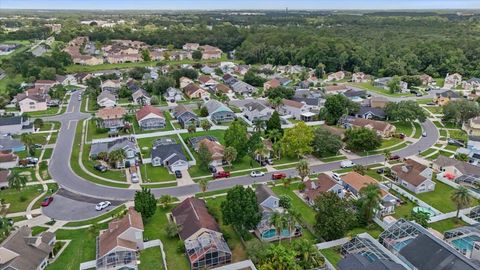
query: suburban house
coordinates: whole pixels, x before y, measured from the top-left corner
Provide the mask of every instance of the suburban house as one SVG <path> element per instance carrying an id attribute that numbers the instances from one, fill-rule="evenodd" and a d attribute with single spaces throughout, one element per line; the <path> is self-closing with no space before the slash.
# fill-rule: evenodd
<path id="1" fill-rule="evenodd" d="M 181 61 L 187 59 L 191 60 L 192 58 L 192 52 L 188 51 L 172 51 L 169 58 L 170 61 Z"/>
<path id="2" fill-rule="evenodd" d="M 462 83 L 462 76 L 459 74 L 458 73 L 450 74 L 447 73 L 446 77 L 445 78 L 443 88 L 447 89 L 451 89 L 459 87 Z"/>
<path id="3" fill-rule="evenodd" d="M 462 82 L 462 88 L 465 90 L 480 90 L 480 78 L 472 78 L 468 80 Z"/>
<path id="4" fill-rule="evenodd" d="M 191 99 L 200 99 L 204 97 L 209 97 L 210 95 L 208 92 L 197 85 L 193 83 L 192 83 L 190 84 L 189 84 L 185 87 L 183 89 L 186 96 Z"/>
<path id="5" fill-rule="evenodd" d="M 215 93 L 219 93 L 219 92 L 224 94 L 228 94 L 232 92 L 231 88 L 224 84 L 220 83 L 218 84 L 217 84 L 211 88 Z"/>
<path id="6" fill-rule="evenodd" d="M 140 88 L 132 92 L 132 96 L 133 102 L 135 105 L 150 105 L 151 98 L 149 94 L 143 89 Z"/>
<path id="7" fill-rule="evenodd" d="M 304 103 L 292 100 L 284 99 L 282 99 L 282 101 L 280 105 L 277 109 L 280 115 L 289 115 L 293 116 L 294 119 L 299 120 L 307 121 L 311 121 L 314 114 L 310 111 L 309 106 Z"/>
<path id="8" fill-rule="evenodd" d="M 187 77 L 182 77 L 179 79 L 180 87 L 180 88 L 184 88 L 188 85 L 194 83 L 194 81 Z"/>
<path id="9" fill-rule="evenodd" d="M 112 132 L 115 132 L 124 127 L 125 124 L 124 117 L 126 114 L 126 110 L 122 107 L 112 107 L 110 108 L 104 108 L 99 110 L 96 114 L 97 122 L 97 126 L 108 129 Z"/>
<path id="10" fill-rule="evenodd" d="M 12 232 L 12 233 L 0 246 L 1 261 L 0 268 L 7 270 L 42 270 L 46 268 L 49 263 L 49 260 L 54 256 L 53 251 L 53 246 L 56 240 L 55 234 L 47 231 L 43 232 L 36 236 L 32 236 L 32 229 L 27 226 L 23 226 Z"/>
<path id="11" fill-rule="evenodd" d="M 181 90 L 173 87 L 169 87 L 166 91 L 164 95 L 165 100 L 171 102 L 175 102 L 183 100 L 183 95 Z"/>
<path id="12" fill-rule="evenodd" d="M 34 87 L 37 88 L 43 88 L 47 90 L 58 84 L 58 82 L 54 80 L 37 80 L 36 82 L 35 80 Z"/>
<path id="13" fill-rule="evenodd" d="M 215 69 L 207 65 L 204 65 L 200 70 L 201 72 L 205 74 L 209 74 L 211 75 L 215 73 Z"/>
<path id="14" fill-rule="evenodd" d="M 297 224 L 293 225 L 291 232 L 289 228 L 282 229 L 279 235 L 279 232 L 275 226 L 271 223 L 271 216 L 276 212 L 281 214 L 284 210 L 279 204 L 280 200 L 272 190 L 265 184 L 261 184 L 256 187 L 255 192 L 256 197 L 260 212 L 261 212 L 262 216 L 261 220 L 255 229 L 255 233 L 261 241 L 273 241 L 285 238 L 296 237 L 302 235 L 302 228 Z"/>
<path id="15" fill-rule="evenodd" d="M 330 94 L 342 93 L 350 89 L 349 87 L 348 87 L 344 84 L 340 84 L 338 85 L 328 85 L 323 88 L 325 92 L 325 93 Z"/>
<path id="16" fill-rule="evenodd" d="M 254 122 L 257 120 L 262 120 L 264 121 L 269 120 L 274 111 L 273 109 L 261 103 L 256 101 L 252 101 L 252 102 L 247 103 L 242 106 L 242 111 L 245 118 L 252 122 Z"/>
<path id="17" fill-rule="evenodd" d="M 220 102 L 212 99 L 208 101 L 203 105 L 207 108 L 210 119 L 216 123 L 220 123 L 229 122 L 233 121 L 236 117 L 235 113 L 227 106 Z"/>
<path id="18" fill-rule="evenodd" d="M 298 89 L 297 88 L 292 99 L 294 101 L 306 104 L 310 109 L 311 111 L 315 111 L 315 112 L 319 111 L 322 106 L 323 106 L 325 102 L 324 95 L 320 90 Z"/>
<path id="19" fill-rule="evenodd" d="M 5 117 L 0 117 L 0 134 L 18 134 L 34 132 L 34 128 L 33 123 L 27 117 L 23 116 L 3 116 Z"/>
<path id="20" fill-rule="evenodd" d="M 250 95 L 258 91 L 259 90 L 255 87 L 245 82 L 241 81 L 238 81 L 230 85 L 230 87 L 233 91 L 235 93 L 245 95 Z"/>
<path id="21" fill-rule="evenodd" d="M 208 45 L 202 45 L 204 46 L 199 46 L 198 48 L 202 53 L 202 60 L 216 59 L 220 59 L 222 56 L 222 50 L 216 47 Z"/>
<path id="22" fill-rule="evenodd" d="M 446 180 L 455 181 L 456 183 L 469 185 L 470 186 L 475 187 L 477 183 L 480 183 L 480 167 L 471 164 L 466 162 L 440 155 L 433 163 L 433 169 L 438 172 L 437 177 L 442 178 Z"/>
<path id="23" fill-rule="evenodd" d="M 137 252 L 144 248 L 143 239 L 143 235 L 144 227 L 141 214 L 136 211 L 131 206 L 127 211 L 126 215 L 121 218 L 109 222 L 107 229 L 101 230 L 97 239 L 96 262 L 96 270 L 110 270 L 137 269 Z"/>
<path id="24" fill-rule="evenodd" d="M 125 155 L 125 159 L 116 163 L 115 166 L 117 168 L 123 168 L 135 165 L 137 162 L 137 156 L 140 152 L 133 138 L 122 137 L 112 141 L 104 142 L 100 142 L 92 143 L 89 155 L 91 159 L 96 159 L 100 153 L 110 153 L 116 150 L 122 149 Z"/>
<path id="25" fill-rule="evenodd" d="M 406 159 L 403 164 L 394 165 L 391 169 L 393 176 L 396 182 L 403 187 L 417 194 L 420 193 L 432 191 L 435 189 L 435 183 L 432 179 L 432 175 L 433 173 L 432 169 L 411 159 Z"/>
<path id="26" fill-rule="evenodd" d="M 182 104 L 180 104 L 173 109 L 173 116 L 175 117 L 182 128 L 187 128 L 193 123 L 197 128 L 200 124 L 200 122 L 198 116 L 188 107 Z"/>
<path id="27" fill-rule="evenodd" d="M 387 98 L 378 96 L 373 96 L 375 97 L 371 97 L 369 101 L 370 103 L 370 107 L 375 108 L 382 108 L 382 109 L 386 107 L 386 105 L 390 102 Z"/>
<path id="28" fill-rule="evenodd" d="M 39 88 L 35 87 L 27 90 L 23 93 L 17 94 L 15 98 L 20 109 L 21 113 L 29 112 L 42 111 L 47 110 L 48 106 L 48 102 L 50 101 L 50 97 L 48 94 L 48 89 L 44 88 Z"/>
<path id="29" fill-rule="evenodd" d="M 345 73 L 344 71 L 337 71 L 339 72 L 332 73 L 327 76 L 327 80 L 325 81 L 338 81 L 344 79 L 346 74 Z"/>
<path id="30" fill-rule="evenodd" d="M 211 165 L 215 166 L 219 166 L 222 165 L 224 150 L 224 146 L 220 144 L 216 138 L 212 136 L 201 136 L 197 137 L 193 137 L 188 139 L 189 144 L 190 144 L 195 151 L 198 152 L 200 147 L 202 144 L 206 146 L 212 157 Z"/>
<path id="31" fill-rule="evenodd" d="M 359 118 L 372 119 L 380 120 L 384 120 L 386 116 L 383 108 L 373 108 L 369 106 L 360 106 L 359 110 L 355 113 L 355 117 Z"/>
<path id="32" fill-rule="evenodd" d="M 457 92 L 451 90 L 447 90 L 445 91 L 440 93 L 436 93 L 436 95 L 433 100 L 436 104 L 440 106 L 444 106 L 448 104 L 450 101 L 455 100 L 462 98 Z"/>
<path id="33" fill-rule="evenodd" d="M 186 171 L 189 167 L 188 161 L 183 152 L 182 144 L 177 143 L 175 139 L 166 138 L 162 138 L 156 140 L 153 144 L 151 155 L 151 164 L 155 167 L 159 166 L 163 166 L 171 172 L 180 171 Z"/>
<path id="34" fill-rule="evenodd" d="M 357 83 L 368 83 L 372 78 L 371 76 L 366 74 L 362 72 L 357 72 L 352 74 L 352 82 Z"/>
<path id="35" fill-rule="evenodd" d="M 0 169 L 10 169 L 15 167 L 18 165 L 19 157 L 10 150 L 6 151 L 0 151 Z"/>
<path id="36" fill-rule="evenodd" d="M 117 105 L 117 100 L 116 96 L 109 91 L 105 90 L 103 90 L 97 97 L 97 104 L 101 107 L 113 107 Z"/>
<path id="37" fill-rule="evenodd" d="M 146 130 L 164 128 L 166 127 L 166 120 L 163 114 L 160 109 L 151 105 L 148 105 L 144 106 L 136 112 L 136 118 L 138 122 L 139 126 L 142 130 Z"/>
<path id="38" fill-rule="evenodd" d="M 366 98 L 367 94 L 365 90 L 351 88 L 344 92 L 342 94 L 349 99 L 354 102 L 360 103 Z"/>
<path id="39" fill-rule="evenodd" d="M 251 68 L 250 65 L 237 65 L 233 67 L 233 69 L 234 73 L 238 74 L 242 76 L 244 76 L 250 69 Z"/>
<path id="40" fill-rule="evenodd" d="M 182 47 L 183 50 L 190 51 L 194 51 L 198 50 L 198 49 L 200 45 L 197 43 L 185 43 Z"/>
<path id="41" fill-rule="evenodd" d="M 340 121 L 345 128 L 359 128 L 364 127 L 375 131 L 380 137 L 386 138 L 390 137 L 396 133 L 396 127 L 387 122 L 368 119 L 362 118 L 356 118 L 347 116 L 341 118 Z"/>
<path id="42" fill-rule="evenodd" d="M 230 85 L 231 85 L 236 82 L 238 81 L 234 76 L 228 73 L 226 74 L 224 74 L 223 78 L 222 76 L 222 80 L 223 80 L 225 84 Z"/>
<path id="43" fill-rule="evenodd" d="M 426 86 L 432 84 L 434 82 L 433 78 L 429 75 L 425 74 L 423 74 L 419 76 L 419 78 L 422 83 L 422 85 Z"/>
<path id="44" fill-rule="evenodd" d="M 213 86 L 218 83 L 217 82 L 209 76 L 205 75 L 202 75 L 198 77 L 198 81 L 200 82 L 202 86 L 207 87 Z"/>
<path id="45" fill-rule="evenodd" d="M 281 84 L 279 80 L 275 78 L 272 79 L 268 81 L 263 84 L 264 91 L 265 91 L 279 87 Z"/>
<path id="46" fill-rule="evenodd" d="M 384 216 L 391 214 L 395 212 L 395 206 L 398 204 L 399 200 L 397 197 L 391 194 L 387 190 L 387 188 L 368 175 L 362 175 L 356 172 L 349 172 L 349 173 L 341 177 L 344 189 L 352 194 L 356 197 L 360 197 L 360 190 L 368 185 L 373 184 L 379 186 L 381 199 L 380 208 L 378 213 Z"/>
<path id="47" fill-rule="evenodd" d="M 303 197 L 308 204 L 312 206 L 315 204 L 315 199 L 323 192 L 333 192 L 342 198 L 344 195 L 343 186 L 335 181 L 328 175 L 324 173 L 320 173 L 316 180 L 308 180 L 304 182 L 305 186 L 305 190 L 303 192 Z"/>
<path id="48" fill-rule="evenodd" d="M 119 80 L 110 80 L 110 79 L 102 82 L 100 86 L 101 86 L 102 91 L 109 91 L 113 94 L 119 93 L 118 92 L 121 87 L 121 81 Z"/>
<path id="49" fill-rule="evenodd" d="M 393 79 L 393 77 L 384 77 L 373 80 L 373 86 L 387 90 L 389 90 L 390 89 L 389 84 Z M 404 93 L 409 91 L 407 82 L 401 81 L 399 82 L 400 90 L 403 94 Z"/>
<path id="50" fill-rule="evenodd" d="M 190 197 L 177 205 L 172 211 L 170 219 L 180 227 L 179 235 L 185 246 L 185 250 L 189 261 L 191 270 L 197 270 L 210 268 L 231 263 L 232 257 L 232 253 L 227 244 L 214 217 L 209 213 L 204 201 L 194 197 Z"/>
<path id="51" fill-rule="evenodd" d="M 480 117 L 477 116 L 468 120 L 466 123 L 463 123 L 462 128 L 469 136 L 480 136 Z"/>
<path id="52" fill-rule="evenodd" d="M 0 151 L 7 151 L 20 152 L 26 149 L 25 146 L 20 140 L 12 138 L 11 136 L 0 136 Z"/>

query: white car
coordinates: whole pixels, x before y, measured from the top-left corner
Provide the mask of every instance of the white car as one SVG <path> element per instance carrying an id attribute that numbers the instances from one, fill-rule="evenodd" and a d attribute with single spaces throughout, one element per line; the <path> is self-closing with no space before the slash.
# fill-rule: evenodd
<path id="1" fill-rule="evenodd" d="M 422 137 L 427 137 L 427 133 L 425 132 L 423 132 L 422 135 Z"/>
<path id="2" fill-rule="evenodd" d="M 340 175 L 336 173 L 332 173 L 332 178 L 338 181 L 341 181 L 341 179 Z"/>
<path id="3" fill-rule="evenodd" d="M 103 201 L 97 204 L 96 205 L 95 207 L 97 211 L 100 211 L 111 205 L 111 202 L 107 201 Z"/>
<path id="4" fill-rule="evenodd" d="M 265 175 L 265 173 L 260 171 L 252 171 L 250 174 L 251 177 L 260 177 Z"/>
<path id="5" fill-rule="evenodd" d="M 350 168 L 354 166 L 355 165 L 352 161 L 348 160 L 344 161 L 342 161 L 340 165 L 342 169 L 343 168 Z"/>
<path id="6" fill-rule="evenodd" d="M 131 176 L 131 182 L 133 183 L 137 183 L 139 182 L 139 178 L 137 174 L 136 173 L 132 173 Z"/>

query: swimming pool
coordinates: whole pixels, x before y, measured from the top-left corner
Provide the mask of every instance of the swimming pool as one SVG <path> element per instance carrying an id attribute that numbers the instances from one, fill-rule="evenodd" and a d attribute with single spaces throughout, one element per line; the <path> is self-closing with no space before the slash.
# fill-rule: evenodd
<path id="1" fill-rule="evenodd" d="M 393 248 L 397 251 L 400 251 L 402 249 L 412 241 L 414 239 L 409 239 L 405 240 L 401 242 L 396 243 Z"/>
<path id="2" fill-rule="evenodd" d="M 415 213 L 422 212 L 426 213 L 431 217 L 435 216 L 435 212 L 434 212 L 430 209 L 423 207 L 416 206 L 411 210 Z"/>
<path id="3" fill-rule="evenodd" d="M 473 242 L 480 242 L 480 236 L 474 235 L 471 235 L 464 237 L 451 241 L 452 245 L 462 252 L 464 253 L 469 252 L 473 249 Z"/>

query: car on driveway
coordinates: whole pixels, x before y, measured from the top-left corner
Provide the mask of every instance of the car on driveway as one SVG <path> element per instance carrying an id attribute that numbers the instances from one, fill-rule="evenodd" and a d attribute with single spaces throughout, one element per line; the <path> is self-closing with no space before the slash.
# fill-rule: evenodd
<path id="1" fill-rule="evenodd" d="M 53 200 L 53 197 L 50 196 L 45 198 L 44 199 L 41 203 L 42 208 L 43 207 L 47 207 Z"/>
<path id="2" fill-rule="evenodd" d="M 209 165 L 208 168 L 211 173 L 216 173 L 217 171 L 216 167 L 212 165 Z"/>
<path id="3" fill-rule="evenodd" d="M 177 170 L 173 173 L 175 173 L 176 178 L 182 178 L 182 174 L 181 171 Z"/>
<path id="4" fill-rule="evenodd" d="M 137 174 L 138 173 L 132 173 L 131 176 L 131 182 L 133 183 L 137 183 L 139 182 L 139 178 Z"/>
<path id="5" fill-rule="evenodd" d="M 101 164 L 98 164 L 94 166 L 94 169 L 100 172 L 105 172 L 107 171 L 107 167 Z"/>
<path id="6" fill-rule="evenodd" d="M 350 168 L 354 166 L 355 165 L 352 161 L 348 160 L 344 161 L 342 161 L 340 165 L 342 169 L 343 168 Z"/>
<path id="7" fill-rule="evenodd" d="M 334 180 L 341 181 L 341 176 L 337 173 L 332 173 L 332 177 Z"/>
<path id="8" fill-rule="evenodd" d="M 226 171 L 222 171 L 214 173 L 213 174 L 213 179 L 223 178 L 227 178 L 230 177 L 230 172 Z"/>
<path id="9" fill-rule="evenodd" d="M 252 171 L 250 174 L 251 177 L 260 177 L 265 175 L 265 173 L 260 171 Z"/>
<path id="10" fill-rule="evenodd" d="M 97 204 L 96 205 L 95 207 L 97 211 L 100 211 L 106 208 L 111 205 L 111 202 L 107 201 L 103 201 Z"/>
<path id="11" fill-rule="evenodd" d="M 272 180 L 280 180 L 286 178 L 286 174 L 284 173 L 280 173 L 276 172 L 278 173 L 273 173 L 272 176 Z"/>

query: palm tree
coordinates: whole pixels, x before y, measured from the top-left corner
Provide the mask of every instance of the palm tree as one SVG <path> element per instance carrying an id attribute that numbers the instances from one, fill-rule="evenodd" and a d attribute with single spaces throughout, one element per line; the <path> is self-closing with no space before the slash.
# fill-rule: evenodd
<path id="1" fill-rule="evenodd" d="M 375 184 L 370 184 L 365 187 L 363 187 L 360 191 L 360 197 L 359 202 L 361 206 L 361 210 L 363 213 L 364 217 L 367 222 L 372 222 L 373 218 L 375 212 L 379 207 L 381 200 L 381 195 L 380 188 Z"/>
<path id="2" fill-rule="evenodd" d="M 324 264 L 324 259 L 321 255 L 318 249 L 307 239 L 300 239 L 294 243 L 294 248 L 300 258 L 300 262 L 299 263 L 303 269 L 313 269 L 320 266 Z"/>
<path id="3" fill-rule="evenodd" d="M 204 131 L 209 131 L 212 125 L 208 120 L 204 120 L 201 122 L 201 126 Z"/>
<path id="4" fill-rule="evenodd" d="M 19 172 L 15 171 L 14 170 L 8 179 L 8 184 L 9 188 L 19 190 L 24 187 L 25 187 L 27 182 L 27 178 L 24 176 L 19 174 Z"/>
<path id="5" fill-rule="evenodd" d="M 451 196 L 451 200 L 453 201 L 457 208 L 457 211 L 456 216 L 458 219 L 460 210 L 467 207 L 471 204 L 471 197 L 470 197 L 468 189 L 466 187 L 460 186 L 459 188 L 455 190 Z"/>
<path id="6" fill-rule="evenodd" d="M 255 121 L 254 119 L 253 126 L 253 131 L 256 132 L 260 132 L 264 130 L 265 128 L 265 121 L 260 119 L 256 119 Z"/>
<path id="7" fill-rule="evenodd" d="M 13 227 L 9 220 L 5 217 L 0 217 L 0 225 L 1 237 L 2 239 L 8 236 L 10 233 Z"/>
<path id="8" fill-rule="evenodd" d="M 310 171 L 309 165 L 307 161 L 308 160 L 303 159 L 301 160 L 300 160 L 296 167 L 297 170 L 302 181 L 303 181 L 305 177 L 309 175 Z"/>
<path id="9" fill-rule="evenodd" d="M 125 157 L 125 154 L 123 150 L 121 149 L 117 149 L 119 150 L 115 150 L 109 153 L 108 158 L 110 163 L 115 167 L 117 167 L 117 164 L 123 161 Z"/>
<path id="10" fill-rule="evenodd" d="M 279 242 L 281 245 L 281 233 L 283 228 L 284 222 L 284 215 L 278 212 L 273 212 L 269 220 L 270 224 L 274 226 L 279 238 Z"/>
<path id="11" fill-rule="evenodd" d="M 262 143 L 257 146 L 257 148 L 254 153 L 255 153 L 255 155 L 260 157 L 260 161 L 261 161 L 266 157 L 268 156 L 269 152 L 269 151 L 266 146 L 266 145 Z"/>
<path id="12" fill-rule="evenodd" d="M 275 143 L 281 139 L 282 135 L 281 131 L 277 129 L 272 129 L 274 130 L 269 130 L 268 133 L 268 138 L 270 138 L 271 139 L 273 143 Z"/>
<path id="13" fill-rule="evenodd" d="M 289 240 L 291 244 L 292 238 L 292 232 L 296 223 L 296 221 L 300 219 L 301 216 L 299 212 L 292 208 L 290 208 L 287 213 L 288 227 L 290 235 Z"/>
<path id="14" fill-rule="evenodd" d="M 171 203 L 175 200 L 174 199 L 171 195 L 165 194 L 166 195 L 162 195 L 159 199 L 159 201 L 162 205 L 164 209 L 165 208 Z"/>
<path id="15" fill-rule="evenodd" d="M 20 138 L 21 142 L 25 145 L 26 150 L 31 154 L 32 145 L 34 144 L 34 140 L 35 140 L 32 134 L 28 133 L 23 133 Z"/>
<path id="16" fill-rule="evenodd" d="M 285 188 L 287 189 L 293 180 L 291 177 L 286 177 L 282 179 L 282 183 Z"/>
<path id="17" fill-rule="evenodd" d="M 229 146 L 224 149 L 224 160 L 230 165 L 235 159 L 236 161 L 237 155 L 237 150 L 233 147 Z"/>
<path id="18" fill-rule="evenodd" d="M 204 193 L 205 193 L 208 188 L 208 179 L 204 178 L 203 178 L 198 181 L 198 183 L 200 188 L 203 194 Z"/>
<path id="19" fill-rule="evenodd" d="M 189 124 L 187 128 L 189 134 L 190 133 L 195 133 L 196 131 L 196 124 L 193 122 Z"/>
<path id="20" fill-rule="evenodd" d="M 390 159 L 392 154 L 390 150 L 386 149 L 383 151 L 384 159 L 384 166 L 386 166 L 386 162 Z"/>

